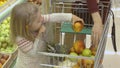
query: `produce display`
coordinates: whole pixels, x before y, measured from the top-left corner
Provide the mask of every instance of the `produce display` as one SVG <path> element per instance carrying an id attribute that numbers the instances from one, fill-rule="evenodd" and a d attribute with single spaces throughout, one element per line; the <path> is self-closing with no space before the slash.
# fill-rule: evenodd
<path id="1" fill-rule="evenodd" d="M 6 61 L 8 60 L 9 56 L 10 55 L 0 54 L 0 68 L 2 68 Z"/>
<path id="2" fill-rule="evenodd" d="M 13 45 L 10 41 L 10 36 L 9 38 L 10 30 L 10 17 L 6 18 L 5 20 L 2 20 L 4 21 L 0 23 L 0 52 L 7 53 L 12 53 L 14 50 L 15 52 L 16 46 Z"/>
<path id="3" fill-rule="evenodd" d="M 0 0 L 0 7 L 4 5 L 8 0 Z"/>

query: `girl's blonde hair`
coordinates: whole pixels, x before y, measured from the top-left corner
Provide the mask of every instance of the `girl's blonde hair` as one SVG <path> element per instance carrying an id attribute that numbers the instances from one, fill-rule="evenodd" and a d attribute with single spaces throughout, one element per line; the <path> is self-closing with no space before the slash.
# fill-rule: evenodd
<path id="1" fill-rule="evenodd" d="M 39 7 L 37 5 L 30 3 L 21 3 L 23 4 L 19 4 L 15 6 L 12 10 L 11 15 L 11 21 L 10 25 L 11 35 L 11 40 L 14 44 L 16 41 L 15 41 L 17 36 L 23 37 L 31 41 L 35 41 L 33 40 L 35 39 L 33 35 L 30 31 L 28 25 L 29 27 L 29 23 L 30 25 L 36 18 L 37 14 L 39 11 Z"/>

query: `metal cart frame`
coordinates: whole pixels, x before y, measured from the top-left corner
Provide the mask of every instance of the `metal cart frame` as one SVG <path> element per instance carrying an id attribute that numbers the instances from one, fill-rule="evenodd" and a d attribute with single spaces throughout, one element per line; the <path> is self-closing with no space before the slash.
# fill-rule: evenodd
<path id="1" fill-rule="evenodd" d="M 85 30 L 86 30 L 92 27 L 93 24 L 93 22 L 90 16 L 90 14 L 87 13 L 88 12 L 88 8 L 86 7 L 86 1 L 84 0 L 82 1 L 82 0 L 79 0 L 80 1 L 82 2 L 78 4 L 74 3 L 74 4 L 71 4 L 71 2 L 79 1 L 78 0 L 55 0 L 54 1 L 52 0 L 50 1 L 51 4 L 50 4 L 50 12 L 59 12 L 60 13 L 61 12 L 61 13 L 64 13 L 65 12 L 65 9 L 74 9 L 74 10 L 72 10 L 73 13 L 76 12 L 76 14 L 77 14 L 82 17 L 81 18 L 83 18 L 84 20 L 87 20 L 85 22 L 87 22 L 87 23 L 85 23 L 86 29 Z M 102 64 L 100 63 L 101 59 L 103 59 L 104 56 L 105 46 L 106 46 L 106 41 L 107 41 L 108 28 L 109 29 L 110 14 L 109 11 L 107 12 L 108 14 L 107 18 L 105 18 L 105 24 L 104 24 L 104 29 L 103 30 L 102 36 L 98 45 L 98 48 L 97 48 L 97 53 L 96 53 L 95 58 L 91 58 L 92 57 L 74 56 L 74 57 L 66 54 L 56 54 L 57 53 L 39 52 L 39 54 L 43 55 L 48 57 L 53 57 L 54 58 L 57 57 L 57 59 L 55 63 L 60 61 L 59 60 L 62 57 L 64 58 L 65 57 L 71 58 L 72 57 L 72 58 L 77 58 L 78 59 L 80 58 L 80 59 L 91 59 L 91 60 L 94 60 L 94 68 L 103 68 Z M 61 28 L 61 35 L 60 35 L 60 44 L 62 44 L 63 45 L 64 44 L 64 36 L 65 36 L 66 30 L 62 30 L 63 27 L 62 27 L 62 25 L 64 25 L 69 23 L 63 23 L 61 24 L 61 27 L 58 28 Z M 100 10 L 101 17 L 103 18 L 103 11 L 105 7 L 109 7 L 110 8 L 110 6 L 106 6 L 106 5 L 104 5 L 103 3 L 109 3 L 104 1 L 99 3 L 99 10 Z M 53 68 L 56 67 L 56 68 L 61 68 L 60 66 L 57 65 L 57 64 L 51 64 L 51 61 L 49 61 L 49 63 L 39 64 L 43 66 L 43 68 L 46 67 L 48 68 L 48 67 L 51 67 L 52 68 L 53 67 Z M 87 35 L 90 34 L 90 32 L 88 33 L 86 31 L 85 32 L 83 31 L 83 33 L 82 34 L 86 34 Z M 71 30 L 68 33 L 74 33 L 74 31 Z M 80 11 L 81 13 L 78 13 L 76 11 Z M 74 37 L 74 41 L 76 39 L 76 36 Z M 62 67 L 62 68 L 69 68 L 69 67 Z M 73 8 L 73 5 L 75 5 L 74 8 Z M 81 68 L 85 68 L 81 66 Z M 81 7 L 81 8 L 78 8 L 78 7 Z M 76 10 L 75 12 L 74 10 Z M 55 62 L 53 61 L 53 63 Z M 57 8 L 57 10 L 56 9 Z M 72 5 L 72 6 L 71 5 Z M 80 33 L 81 33 L 81 32 Z"/>

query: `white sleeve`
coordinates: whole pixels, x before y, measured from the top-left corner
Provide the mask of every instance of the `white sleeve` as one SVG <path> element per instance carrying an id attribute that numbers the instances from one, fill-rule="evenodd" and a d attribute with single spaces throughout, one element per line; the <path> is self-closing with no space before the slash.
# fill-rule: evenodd
<path id="1" fill-rule="evenodd" d="M 70 13 L 51 13 L 53 14 L 43 15 L 43 17 L 44 21 L 42 22 L 60 22 L 67 21 L 71 21 L 72 17 L 72 14 Z"/>

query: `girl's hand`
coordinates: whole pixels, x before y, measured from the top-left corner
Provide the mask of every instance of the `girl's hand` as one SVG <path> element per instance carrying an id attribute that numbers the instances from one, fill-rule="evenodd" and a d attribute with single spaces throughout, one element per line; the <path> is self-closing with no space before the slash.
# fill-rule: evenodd
<path id="1" fill-rule="evenodd" d="M 73 25 L 76 21 L 81 21 L 84 25 L 84 23 L 83 19 L 82 19 L 75 15 L 72 15 L 72 20 L 73 24 L 72 22 Z"/>
<path id="2" fill-rule="evenodd" d="M 37 37 L 37 38 L 41 38 L 40 37 L 43 32 L 45 32 L 46 28 L 43 24 L 39 30 Z"/>

